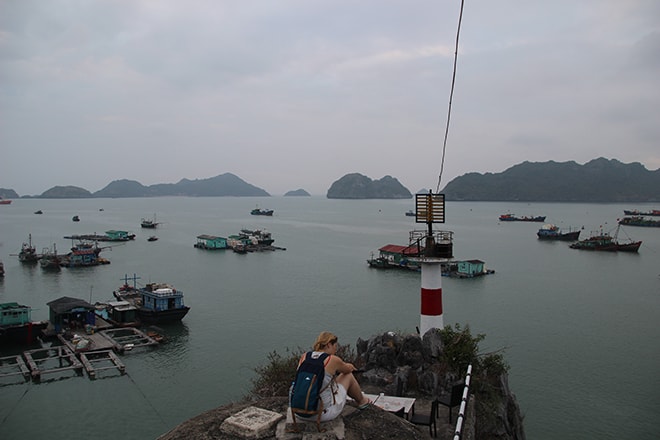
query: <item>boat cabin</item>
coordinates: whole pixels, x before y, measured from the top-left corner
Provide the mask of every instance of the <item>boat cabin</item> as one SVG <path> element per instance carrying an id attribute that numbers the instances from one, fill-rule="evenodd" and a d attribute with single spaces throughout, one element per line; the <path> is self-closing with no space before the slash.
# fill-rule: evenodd
<path id="1" fill-rule="evenodd" d="M 8 303 L 4 303 L 0 304 L 0 326 L 6 326 L 21 325 L 29 323 L 31 320 L 31 308 L 27 306 L 19 304 L 15 302 Z"/>
<path id="2" fill-rule="evenodd" d="M 99 260 L 98 253 L 93 249 L 78 249 L 73 251 L 66 255 L 65 264 L 70 267 L 87 266 L 91 266 L 99 264 Z"/>
<path id="3" fill-rule="evenodd" d="M 50 321 L 58 334 L 63 329 L 70 329 L 85 328 L 87 325 L 94 326 L 96 322 L 95 307 L 86 301 L 65 296 L 47 303 L 50 309 L 49 314 Z"/>
<path id="4" fill-rule="evenodd" d="M 464 261 L 459 261 L 457 264 L 457 273 L 461 276 L 465 276 L 470 277 L 484 274 L 484 267 L 485 263 L 480 260 L 466 260 Z"/>
<path id="5" fill-rule="evenodd" d="M 142 308 L 157 312 L 162 311 L 184 308 L 185 306 L 183 300 L 183 292 L 166 285 L 152 285 L 148 284 L 145 289 L 140 289 L 140 293 L 142 297 Z"/>
<path id="6" fill-rule="evenodd" d="M 213 250 L 218 249 L 228 249 L 227 239 L 223 237 L 208 235 L 198 235 L 197 238 L 197 243 L 193 246 L 197 248 Z"/>

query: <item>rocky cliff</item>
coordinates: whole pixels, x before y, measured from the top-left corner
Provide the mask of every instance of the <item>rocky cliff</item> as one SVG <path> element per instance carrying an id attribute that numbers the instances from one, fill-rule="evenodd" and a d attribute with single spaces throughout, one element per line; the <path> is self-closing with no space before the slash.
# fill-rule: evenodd
<path id="1" fill-rule="evenodd" d="M 390 332 L 357 342 L 357 352 L 356 365 L 366 370 L 358 378 L 365 392 L 390 395 L 400 395 L 416 398 L 415 411 L 421 413 L 428 412 L 431 399 L 446 391 L 449 385 L 464 379 L 464 374 L 457 373 L 447 360 L 448 356 L 460 364 L 469 358 L 461 348 L 466 340 L 479 340 L 468 336 L 469 332 L 450 332 L 450 336 L 456 336 L 462 342 L 449 346 L 447 342 L 447 332 L 430 331 L 422 339 L 417 335 L 400 336 Z M 525 440 L 523 421 L 515 396 L 508 387 L 508 375 L 499 368 L 493 368 L 492 356 L 488 361 L 473 359 L 475 368 L 471 378 L 470 397 L 462 434 L 463 440 Z M 348 404 L 341 416 L 342 436 L 326 433 L 324 437 L 313 433 L 297 434 L 285 433 L 279 428 L 260 438 L 292 440 L 306 438 L 355 440 L 360 439 L 431 439 L 427 427 L 413 425 L 406 420 L 374 407 L 360 412 Z M 158 440 L 208 439 L 229 440 L 244 438 L 224 431 L 221 426 L 227 418 L 250 406 L 261 408 L 278 413 L 285 417 L 287 412 L 287 396 L 261 397 L 216 408 L 185 422 L 162 436 Z M 448 423 L 447 410 L 442 407 L 438 422 L 438 439 L 453 439 L 458 409 L 453 409 L 453 423 Z M 286 375 L 288 380 L 294 376 L 292 372 Z"/>

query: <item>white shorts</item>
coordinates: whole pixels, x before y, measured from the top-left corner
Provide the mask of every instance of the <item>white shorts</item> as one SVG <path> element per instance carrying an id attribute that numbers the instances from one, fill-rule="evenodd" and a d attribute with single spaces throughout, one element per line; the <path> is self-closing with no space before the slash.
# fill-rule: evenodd
<path id="1" fill-rule="evenodd" d="M 325 406 L 320 420 L 325 421 L 333 420 L 341 414 L 345 405 L 347 396 L 347 392 L 342 384 L 336 384 L 335 392 L 334 397 L 334 404 L 329 406 Z"/>

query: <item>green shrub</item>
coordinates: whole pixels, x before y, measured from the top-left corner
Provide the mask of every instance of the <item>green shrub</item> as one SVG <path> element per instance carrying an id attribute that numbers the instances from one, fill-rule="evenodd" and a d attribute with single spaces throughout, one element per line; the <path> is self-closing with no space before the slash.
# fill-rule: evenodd
<path id="1" fill-rule="evenodd" d="M 266 397 L 283 396 L 288 395 L 289 388 L 294 379 L 299 360 L 306 350 L 299 348 L 293 351 L 287 348 L 284 357 L 275 351 L 268 354 L 266 364 L 257 366 L 254 370 L 256 374 L 252 381 L 252 388 L 249 393 L 249 396 L 260 398 Z M 349 345 L 340 344 L 336 354 L 346 362 L 353 363 L 356 358 L 356 354 L 354 348 Z"/>

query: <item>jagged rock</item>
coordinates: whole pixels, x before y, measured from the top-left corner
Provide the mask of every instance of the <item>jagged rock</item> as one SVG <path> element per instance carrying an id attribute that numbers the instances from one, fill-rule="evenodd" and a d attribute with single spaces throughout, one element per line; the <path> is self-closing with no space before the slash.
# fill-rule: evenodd
<path id="1" fill-rule="evenodd" d="M 390 331 L 366 340 L 358 339 L 356 365 L 361 365 L 366 371 L 358 376 L 365 393 L 410 396 L 417 398 L 415 411 L 428 411 L 431 400 L 456 381 L 464 379 L 441 369 L 442 344 L 437 332 L 428 332 L 421 340 L 417 335 L 401 336 Z M 523 420 L 516 398 L 509 388 L 508 377 L 505 373 L 493 378 L 479 378 L 488 381 L 489 394 L 486 413 L 479 413 L 479 398 L 471 394 L 463 427 L 463 440 L 495 439 L 500 440 L 525 440 Z M 344 440 L 383 439 L 429 439 L 428 429 L 423 429 L 378 408 L 370 408 L 361 412 L 348 404 L 342 414 Z M 157 440 L 232 440 L 244 438 L 224 432 L 220 427 L 225 419 L 252 405 L 264 409 L 286 415 L 288 399 L 284 396 L 230 404 L 204 413 L 181 424 Z M 285 434 L 278 426 L 279 435 L 274 431 L 264 438 L 268 440 L 329 439 L 338 439 L 337 434 L 329 433 L 329 437 L 315 436 L 313 432 L 298 435 Z M 438 419 L 438 439 L 452 439 L 455 426 L 447 423 L 447 413 L 445 408 Z M 409 365 L 401 362 L 414 361 Z"/>

